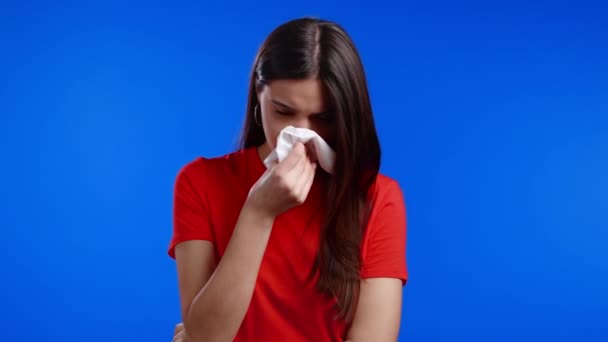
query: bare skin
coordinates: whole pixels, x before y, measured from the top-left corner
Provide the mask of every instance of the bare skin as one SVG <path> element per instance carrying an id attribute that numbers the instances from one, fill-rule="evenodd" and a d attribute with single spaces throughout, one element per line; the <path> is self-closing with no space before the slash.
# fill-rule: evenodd
<path id="1" fill-rule="evenodd" d="M 176 330 L 175 341 L 229 341 L 234 338 L 249 306 L 261 262 L 276 216 L 304 202 L 313 183 L 317 164 L 310 158 L 304 145 L 299 142 L 282 162 L 271 166 L 252 187 L 241 211 L 232 236 L 221 260 L 215 260 L 212 243 L 208 241 L 186 241 L 176 246 L 176 257 L 183 323 L 182 330 Z M 310 128 L 330 139 L 327 120 L 320 120 L 319 115 L 325 108 L 319 81 L 314 80 L 301 81 L 277 81 L 265 87 L 259 94 L 262 110 L 262 121 L 268 141 L 257 150 L 261 158 L 265 158 L 274 147 L 279 132 L 287 125 Z"/>
<path id="2" fill-rule="evenodd" d="M 270 167 L 252 187 L 241 211 L 232 236 L 221 260 L 215 259 L 212 242 L 197 240 L 184 242 L 177 245 L 175 250 L 178 273 L 178 279 L 183 323 L 176 325 L 173 342 L 232 341 L 236 335 L 250 303 L 259 269 L 276 216 L 304 202 L 313 183 L 317 164 L 302 144 L 297 144 L 285 160 Z M 302 80 L 279 80 L 268 83 L 257 95 L 261 105 L 262 124 L 267 141 L 257 149 L 262 161 L 275 147 L 279 132 L 288 125 L 312 129 L 332 146 L 334 142 L 332 113 L 328 110 L 321 82 L 315 79 Z M 364 280 L 355 318 L 348 337 L 348 341 L 395 341 L 398 334 L 401 304 L 401 283 L 399 279 L 377 278 Z"/>

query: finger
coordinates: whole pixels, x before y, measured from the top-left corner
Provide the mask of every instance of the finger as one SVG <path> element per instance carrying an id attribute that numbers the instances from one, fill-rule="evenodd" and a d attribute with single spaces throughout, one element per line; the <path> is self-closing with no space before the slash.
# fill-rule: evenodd
<path id="1" fill-rule="evenodd" d="M 266 172 L 266 173 L 270 173 L 274 172 L 274 170 L 278 167 L 279 163 L 278 159 L 276 159 L 267 167 Z"/>
<path id="2" fill-rule="evenodd" d="M 301 180 L 297 188 L 299 194 L 308 194 L 313 183 L 316 173 L 317 163 L 310 161 L 308 161 L 309 164 L 305 166 L 305 171 L 301 177 Z"/>
<path id="3" fill-rule="evenodd" d="M 303 189 L 303 192 L 307 194 L 307 197 L 314 182 L 315 177 L 316 173 L 317 164 L 315 162 L 311 167 L 310 175 L 308 178 L 308 180 L 305 185 Z"/>
<path id="4" fill-rule="evenodd" d="M 305 170 L 305 166 L 310 162 L 308 156 L 304 153 L 302 157 L 298 160 L 296 162 L 290 169 L 286 169 L 283 173 L 286 183 L 291 185 L 294 190 L 298 188 L 297 186 Z M 302 148 L 304 148 L 302 144 Z"/>
<path id="5" fill-rule="evenodd" d="M 173 342 L 184 342 L 189 341 L 188 335 L 187 335 L 185 330 L 180 330 L 173 338 Z"/>
<path id="6" fill-rule="evenodd" d="M 284 171 L 290 170 L 295 167 L 300 160 L 306 155 L 306 151 L 304 146 L 301 142 L 297 142 L 284 160 L 278 165 L 277 170 Z"/>
<path id="7" fill-rule="evenodd" d="M 309 156 L 309 157 L 313 162 L 317 160 L 315 148 L 314 144 L 311 142 L 310 142 L 306 144 L 307 155 Z"/>
<path id="8" fill-rule="evenodd" d="M 295 168 L 294 166 L 293 174 L 295 178 L 293 182 L 294 186 L 294 190 L 298 191 L 302 188 L 308 178 L 308 174 L 307 174 L 313 163 L 307 155 L 306 157 L 301 160 Z"/>
<path id="9" fill-rule="evenodd" d="M 183 323 L 178 323 L 180 324 L 177 324 L 174 330 L 174 335 L 176 335 L 185 329 Z"/>
<path id="10" fill-rule="evenodd" d="M 281 178 L 281 182 L 283 186 L 292 196 L 297 197 L 300 181 L 305 170 L 305 162 L 299 162 L 295 167 L 279 176 Z"/>

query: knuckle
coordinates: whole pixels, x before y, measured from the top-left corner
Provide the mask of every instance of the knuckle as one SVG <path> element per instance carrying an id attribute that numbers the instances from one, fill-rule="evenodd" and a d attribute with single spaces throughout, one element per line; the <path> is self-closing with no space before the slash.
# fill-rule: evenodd
<path id="1" fill-rule="evenodd" d="M 302 193 L 296 193 L 295 190 L 292 194 L 294 202 L 298 204 L 302 204 L 305 200 L 306 196 Z"/>
<path id="2" fill-rule="evenodd" d="M 287 186 L 285 186 L 284 191 L 285 191 L 285 195 L 289 200 L 293 200 L 294 198 L 294 194 L 293 189 Z"/>
<path id="3" fill-rule="evenodd" d="M 272 178 L 275 180 L 280 187 L 283 182 L 285 177 L 283 172 L 279 170 L 274 170 L 271 175 Z"/>
<path id="4" fill-rule="evenodd" d="M 288 190 L 286 191 L 290 190 L 288 182 L 285 176 L 279 175 L 277 179 L 277 184 L 279 189 L 283 191 Z"/>
<path id="5" fill-rule="evenodd" d="M 292 189 L 289 189 L 288 193 L 287 195 L 290 202 L 294 202 L 297 203 L 299 199 L 299 197 L 297 193 Z"/>

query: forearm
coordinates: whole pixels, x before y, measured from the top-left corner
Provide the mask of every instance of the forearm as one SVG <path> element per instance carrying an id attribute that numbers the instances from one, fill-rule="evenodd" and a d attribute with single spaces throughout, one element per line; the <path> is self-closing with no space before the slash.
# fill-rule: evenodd
<path id="1" fill-rule="evenodd" d="M 269 238 L 274 219 L 270 217 L 259 214 L 245 206 L 242 210 L 226 250 L 214 272 L 207 283 L 195 297 L 184 320 L 189 335 L 196 341 L 232 341 L 238 330 L 246 313 L 251 300 L 259 269 Z"/>

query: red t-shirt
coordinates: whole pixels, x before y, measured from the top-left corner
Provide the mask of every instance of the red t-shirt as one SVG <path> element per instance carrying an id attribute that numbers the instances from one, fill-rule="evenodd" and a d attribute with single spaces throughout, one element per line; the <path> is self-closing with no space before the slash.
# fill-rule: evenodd
<path id="1" fill-rule="evenodd" d="M 287 211 L 276 218 L 260 269 L 250 305 L 234 341 L 340 341 L 345 338 L 346 326 L 343 321 L 334 319 L 336 312 L 333 306 L 336 301 L 318 292 L 315 287 L 318 277 L 308 278 L 319 248 L 321 222 L 323 218 L 322 193 L 323 181 L 316 177 L 305 203 Z M 254 146 L 216 158 L 198 158 L 185 165 L 179 172 L 175 183 L 174 200 L 173 234 L 168 252 L 171 257 L 175 258 L 174 250 L 176 245 L 186 240 L 207 240 L 213 242 L 218 261 L 224 253 L 241 210 L 251 187 L 266 170 Z M 407 276 L 405 252 L 406 240 L 406 221 L 405 208 L 401 190 L 397 182 L 380 174 L 377 179 L 374 194 L 375 198 L 371 216 L 362 241 L 362 278 L 385 277 L 400 278 L 405 285 Z"/>

